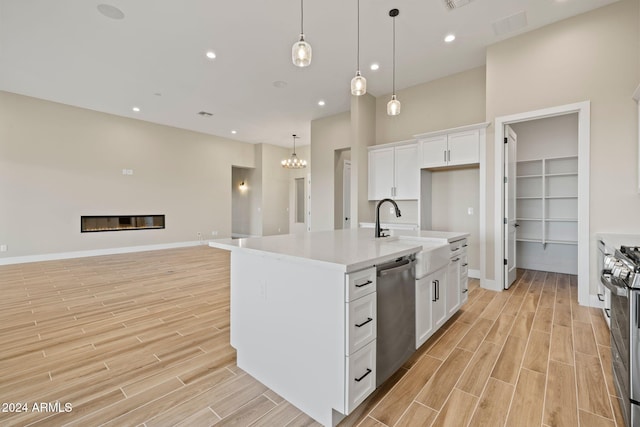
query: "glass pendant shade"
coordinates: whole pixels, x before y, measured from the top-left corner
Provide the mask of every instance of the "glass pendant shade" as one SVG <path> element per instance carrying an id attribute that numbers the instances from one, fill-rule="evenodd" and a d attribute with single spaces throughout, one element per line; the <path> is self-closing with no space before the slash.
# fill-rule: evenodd
<path id="1" fill-rule="evenodd" d="M 292 48 L 292 60 L 294 64 L 299 67 L 305 67 L 310 65 L 312 57 L 312 49 L 309 43 L 304 40 L 304 34 L 300 34 L 300 38 L 299 41 L 295 42 Z"/>
<path id="2" fill-rule="evenodd" d="M 358 70 L 355 77 L 351 81 L 351 91 L 352 95 L 359 96 L 366 94 L 366 79 L 361 74 L 359 70 Z"/>
<path id="3" fill-rule="evenodd" d="M 387 107 L 387 114 L 391 116 L 399 115 L 401 110 L 401 104 L 399 100 L 397 100 L 395 93 L 393 96 L 392 94 L 392 99 L 388 102 Z"/>

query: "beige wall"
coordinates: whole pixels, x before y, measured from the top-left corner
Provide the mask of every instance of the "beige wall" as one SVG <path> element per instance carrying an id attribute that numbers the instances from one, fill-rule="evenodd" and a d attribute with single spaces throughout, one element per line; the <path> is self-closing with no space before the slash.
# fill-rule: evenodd
<path id="1" fill-rule="evenodd" d="M 5 257 L 191 241 L 197 240 L 198 231 L 207 240 L 215 229 L 221 238 L 231 234 L 231 165 L 254 167 L 254 146 L 207 135 L 115 116 L 4 92 L 0 93 L 0 244 L 7 244 L 9 250 L 0 254 Z M 80 215 L 111 215 L 146 214 L 166 214 L 166 229 L 118 232 L 80 233 Z M 134 175 L 122 175 L 122 169 L 133 169 Z"/>
<path id="2" fill-rule="evenodd" d="M 351 149 L 344 149 L 342 150 L 336 150 L 334 153 L 335 158 L 334 167 L 335 171 L 334 178 L 334 229 L 343 229 L 344 193 L 343 187 L 344 183 L 343 173 L 344 175 L 344 165 L 345 161 L 350 161 L 351 157 Z"/>
<path id="3" fill-rule="evenodd" d="M 310 151 L 313 164 L 311 171 L 311 231 L 334 229 L 334 151 L 350 147 L 350 137 L 351 133 L 350 112 L 340 113 L 340 114 L 312 121 L 311 126 L 311 146 Z"/>
<path id="4" fill-rule="evenodd" d="M 456 127 L 485 121 L 485 67 L 480 67 L 398 91 L 397 95 L 402 104 L 402 113 L 397 116 L 388 116 L 386 112 L 386 105 L 390 99 L 390 95 L 383 95 L 376 98 L 376 144 L 392 142 L 410 139 L 416 134 Z"/>
<path id="5" fill-rule="evenodd" d="M 469 269 L 480 270 L 480 236 L 479 231 L 480 227 L 479 216 L 479 168 L 474 166 L 469 168 L 459 168 L 451 170 L 445 170 L 433 171 L 431 176 L 432 182 L 431 198 L 432 202 L 432 229 L 440 231 L 461 231 L 470 233 L 468 240 L 468 257 Z M 473 208 L 473 215 L 468 214 L 468 208 Z"/>
<path id="6" fill-rule="evenodd" d="M 640 198 L 637 193 L 637 111 L 631 96 L 638 84 L 640 47 L 639 42 L 638 0 L 623 0 L 609 6 L 524 34 L 489 47 L 487 51 L 487 120 L 493 121 L 495 117 L 588 100 L 591 104 L 590 200 L 591 264 L 595 264 L 594 232 L 609 232 L 640 233 L 640 222 L 636 219 L 640 208 Z M 494 186 L 494 129 L 490 127 L 487 133 L 487 150 L 485 159 L 487 167 L 487 225 L 488 240 L 485 248 L 487 256 L 487 278 L 494 278 Z M 611 206 L 615 207 L 613 221 Z"/>
<path id="7" fill-rule="evenodd" d="M 234 167 L 232 169 L 232 233 L 237 236 L 247 236 L 251 235 L 251 231 L 252 195 L 255 190 L 255 181 L 253 178 L 253 169 Z M 245 189 L 239 188 L 244 181 Z"/>
<path id="8" fill-rule="evenodd" d="M 262 147 L 262 166 L 261 170 L 262 176 L 262 235 L 265 236 L 279 234 L 288 234 L 289 230 L 289 189 L 290 170 L 286 169 L 281 166 L 281 161 L 291 155 L 291 150 L 287 148 L 275 146 L 268 144 L 260 144 Z"/>
<path id="9" fill-rule="evenodd" d="M 369 94 L 362 96 L 351 96 L 351 163 L 352 169 L 351 192 L 351 213 L 352 217 L 351 228 L 357 228 L 360 222 L 369 222 L 375 218 L 373 208 L 368 200 L 368 147 L 374 144 L 376 136 L 376 98 Z"/>

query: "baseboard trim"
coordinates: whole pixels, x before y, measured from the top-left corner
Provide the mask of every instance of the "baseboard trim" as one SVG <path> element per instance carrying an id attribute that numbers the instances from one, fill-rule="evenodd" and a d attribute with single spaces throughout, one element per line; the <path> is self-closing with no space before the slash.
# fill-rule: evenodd
<path id="1" fill-rule="evenodd" d="M 0 265 L 7 265 L 46 261 L 88 257 L 148 251 L 157 250 L 178 248 L 202 245 L 206 244 L 206 241 L 190 241 L 186 242 L 182 242 L 163 244 L 137 246 L 114 248 L 67 252 L 46 254 L 0 258 Z"/>
<path id="2" fill-rule="evenodd" d="M 498 287 L 498 282 L 495 281 L 497 280 L 490 279 L 486 279 L 482 280 L 482 278 L 480 284 L 481 288 L 482 288 L 494 291 L 498 291 L 499 292 L 503 290 L 499 285 Z"/>
<path id="3" fill-rule="evenodd" d="M 468 271 L 468 277 L 470 278 L 479 279 L 481 278 L 480 274 L 480 270 L 470 269 Z"/>

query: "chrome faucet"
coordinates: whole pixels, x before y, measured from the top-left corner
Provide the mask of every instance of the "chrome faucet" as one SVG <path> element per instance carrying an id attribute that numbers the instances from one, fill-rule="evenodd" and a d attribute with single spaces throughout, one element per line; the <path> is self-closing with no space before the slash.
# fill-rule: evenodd
<path id="1" fill-rule="evenodd" d="M 388 201 L 392 203 L 395 209 L 396 217 L 400 217 L 401 213 L 395 201 L 387 198 L 380 200 L 377 204 L 376 209 L 375 238 L 384 237 L 388 237 L 388 235 L 383 234 L 383 231 L 389 231 L 386 229 L 382 229 L 380 225 L 380 208 L 383 203 Z"/>

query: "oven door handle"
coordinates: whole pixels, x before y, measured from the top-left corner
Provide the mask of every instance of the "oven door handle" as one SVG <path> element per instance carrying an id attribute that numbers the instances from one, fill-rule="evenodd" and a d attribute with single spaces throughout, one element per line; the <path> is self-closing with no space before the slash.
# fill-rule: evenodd
<path id="1" fill-rule="evenodd" d="M 603 275 L 601 277 L 601 281 L 603 285 L 609 289 L 612 293 L 613 294 L 619 296 L 628 296 L 628 291 L 626 287 L 624 286 L 617 286 L 612 279 Z"/>

